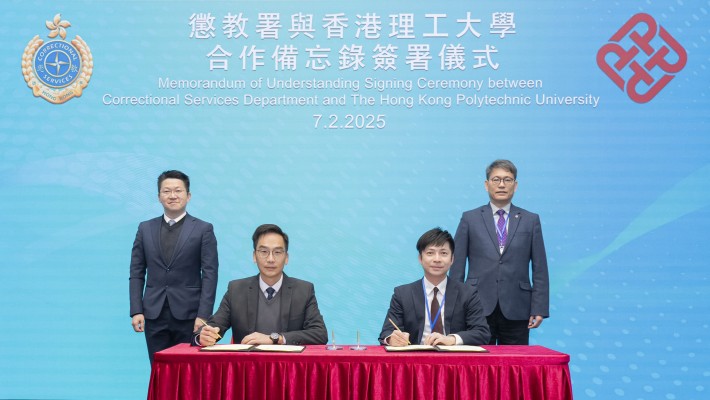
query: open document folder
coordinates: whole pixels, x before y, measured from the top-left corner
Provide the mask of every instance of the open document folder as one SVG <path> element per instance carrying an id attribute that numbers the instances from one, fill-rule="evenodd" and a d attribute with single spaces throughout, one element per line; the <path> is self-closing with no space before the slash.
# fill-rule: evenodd
<path id="1" fill-rule="evenodd" d="M 304 346 L 292 345 L 257 345 L 235 344 L 216 344 L 211 346 L 202 347 L 199 351 L 226 352 L 247 352 L 251 351 L 272 352 L 277 352 L 298 353 L 302 352 L 305 348 Z"/>
<path id="2" fill-rule="evenodd" d="M 455 352 L 487 352 L 489 351 L 479 346 L 465 345 L 453 345 L 449 346 L 445 345 L 409 345 L 407 346 L 385 346 L 385 350 L 389 352 L 398 352 L 421 351 L 432 351 Z"/>

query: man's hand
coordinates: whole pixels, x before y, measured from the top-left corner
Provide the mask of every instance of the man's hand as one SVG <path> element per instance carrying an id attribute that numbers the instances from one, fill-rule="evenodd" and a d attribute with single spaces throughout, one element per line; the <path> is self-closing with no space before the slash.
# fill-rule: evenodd
<path id="1" fill-rule="evenodd" d="M 202 319 L 198 317 L 195 321 L 193 327 L 193 333 L 198 331 L 200 327 L 204 325 L 204 324 Z"/>
<path id="2" fill-rule="evenodd" d="M 429 345 L 456 345 L 456 337 L 449 335 L 450 336 L 445 336 L 439 333 L 433 333 L 428 336 L 424 339 L 424 344 Z"/>
<path id="3" fill-rule="evenodd" d="M 135 332 L 144 332 L 145 321 L 144 316 L 143 314 L 135 314 L 132 318 L 132 325 Z"/>
<path id="4" fill-rule="evenodd" d="M 220 337 L 219 334 L 219 328 L 210 326 L 203 326 L 199 336 L 199 341 L 201 346 L 210 346 L 215 344 Z"/>
<path id="5" fill-rule="evenodd" d="M 409 340 L 410 335 L 406 332 L 402 332 L 398 330 L 394 330 L 390 336 L 388 341 L 390 346 L 394 346 L 399 347 L 408 345 L 410 343 Z"/>
<path id="6" fill-rule="evenodd" d="M 543 320 L 543 317 L 541 316 L 531 316 L 529 319 L 528 329 L 533 329 L 538 327 L 542 324 Z"/>
<path id="7" fill-rule="evenodd" d="M 262 344 L 273 344 L 273 342 L 269 335 L 263 334 L 258 332 L 254 332 L 246 336 L 242 339 L 241 344 L 257 345 Z M 282 337 L 279 338 L 279 343 L 282 343 Z"/>

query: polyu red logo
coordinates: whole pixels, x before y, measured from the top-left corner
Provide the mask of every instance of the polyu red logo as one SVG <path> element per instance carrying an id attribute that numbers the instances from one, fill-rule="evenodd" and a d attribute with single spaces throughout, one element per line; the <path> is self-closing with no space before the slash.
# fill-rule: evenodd
<path id="1" fill-rule="evenodd" d="M 612 81 L 634 101 L 638 103 L 646 103 L 650 101 L 685 67 L 687 60 L 687 54 L 685 50 L 650 14 L 640 13 L 635 15 L 621 27 L 597 53 L 597 64 Z M 627 80 L 623 76 L 630 76 Z"/>

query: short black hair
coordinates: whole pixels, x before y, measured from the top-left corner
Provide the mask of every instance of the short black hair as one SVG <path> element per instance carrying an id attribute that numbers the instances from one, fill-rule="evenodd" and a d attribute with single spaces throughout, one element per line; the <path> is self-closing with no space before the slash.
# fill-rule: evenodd
<path id="1" fill-rule="evenodd" d="M 188 176 L 184 173 L 180 171 L 176 170 L 167 170 L 160 174 L 157 184 L 158 186 L 158 192 L 160 192 L 162 182 L 167 179 L 177 179 L 182 180 L 184 184 L 187 192 L 190 193 L 190 180 Z"/>
<path id="2" fill-rule="evenodd" d="M 517 169 L 515 165 L 511 161 L 503 159 L 497 159 L 490 164 L 486 169 L 486 180 L 488 180 L 493 169 L 499 168 L 507 171 L 513 174 L 514 179 L 517 179 Z"/>
<path id="3" fill-rule="evenodd" d="M 266 234 L 273 233 L 281 235 L 284 241 L 285 247 L 285 251 L 288 252 L 289 240 L 288 235 L 278 226 L 274 224 L 263 224 L 257 227 L 252 237 L 254 250 L 256 250 L 257 245 L 259 238 Z"/>
<path id="4" fill-rule="evenodd" d="M 436 227 L 424 233 L 419 239 L 417 243 L 416 247 L 420 255 L 428 247 L 433 245 L 436 246 L 442 246 L 448 242 L 450 246 L 452 254 L 454 250 L 454 240 L 449 232 L 438 227 Z"/>

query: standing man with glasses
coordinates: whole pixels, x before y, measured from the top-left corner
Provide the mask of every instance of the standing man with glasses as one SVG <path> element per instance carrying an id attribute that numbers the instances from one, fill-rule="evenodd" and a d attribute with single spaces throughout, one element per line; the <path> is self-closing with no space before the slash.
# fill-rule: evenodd
<path id="1" fill-rule="evenodd" d="M 327 343 L 327 331 L 316 299 L 313 283 L 290 277 L 283 273 L 284 266 L 288 263 L 289 237 L 277 225 L 265 224 L 256 228 L 252 238 L 254 251 L 252 257 L 259 270 L 259 274 L 252 277 L 231 281 L 216 313 L 207 320 L 205 325 L 194 336 L 193 345 L 208 346 L 215 344 L 230 327 L 234 330 L 232 336 L 235 343 L 250 344 L 288 344 L 292 345 L 323 344 Z"/>
<path id="2" fill-rule="evenodd" d="M 130 308 L 133 329 L 137 332 L 144 332 L 151 364 L 155 353 L 179 343 L 190 343 L 193 334 L 201 325 L 199 318 L 206 318 L 213 313 L 218 275 L 218 263 L 217 244 L 212 224 L 205 222 L 186 213 L 186 207 L 191 198 L 189 177 L 180 171 L 170 170 L 162 173 L 158 178 L 158 199 L 165 211 L 162 216 L 140 223 L 132 249 L 129 280 Z"/>
<path id="3" fill-rule="evenodd" d="M 538 215 L 515 206 L 511 202 L 517 187 L 517 167 L 509 160 L 496 160 L 487 167 L 484 185 L 490 199 L 490 204 L 463 213 L 455 237 L 454 261 L 449 275 L 452 279 L 469 284 L 478 290 L 491 334 L 490 344 L 529 344 L 529 330 L 539 327 L 543 319 L 549 317 L 549 282 L 547 261 L 540 220 Z"/>

